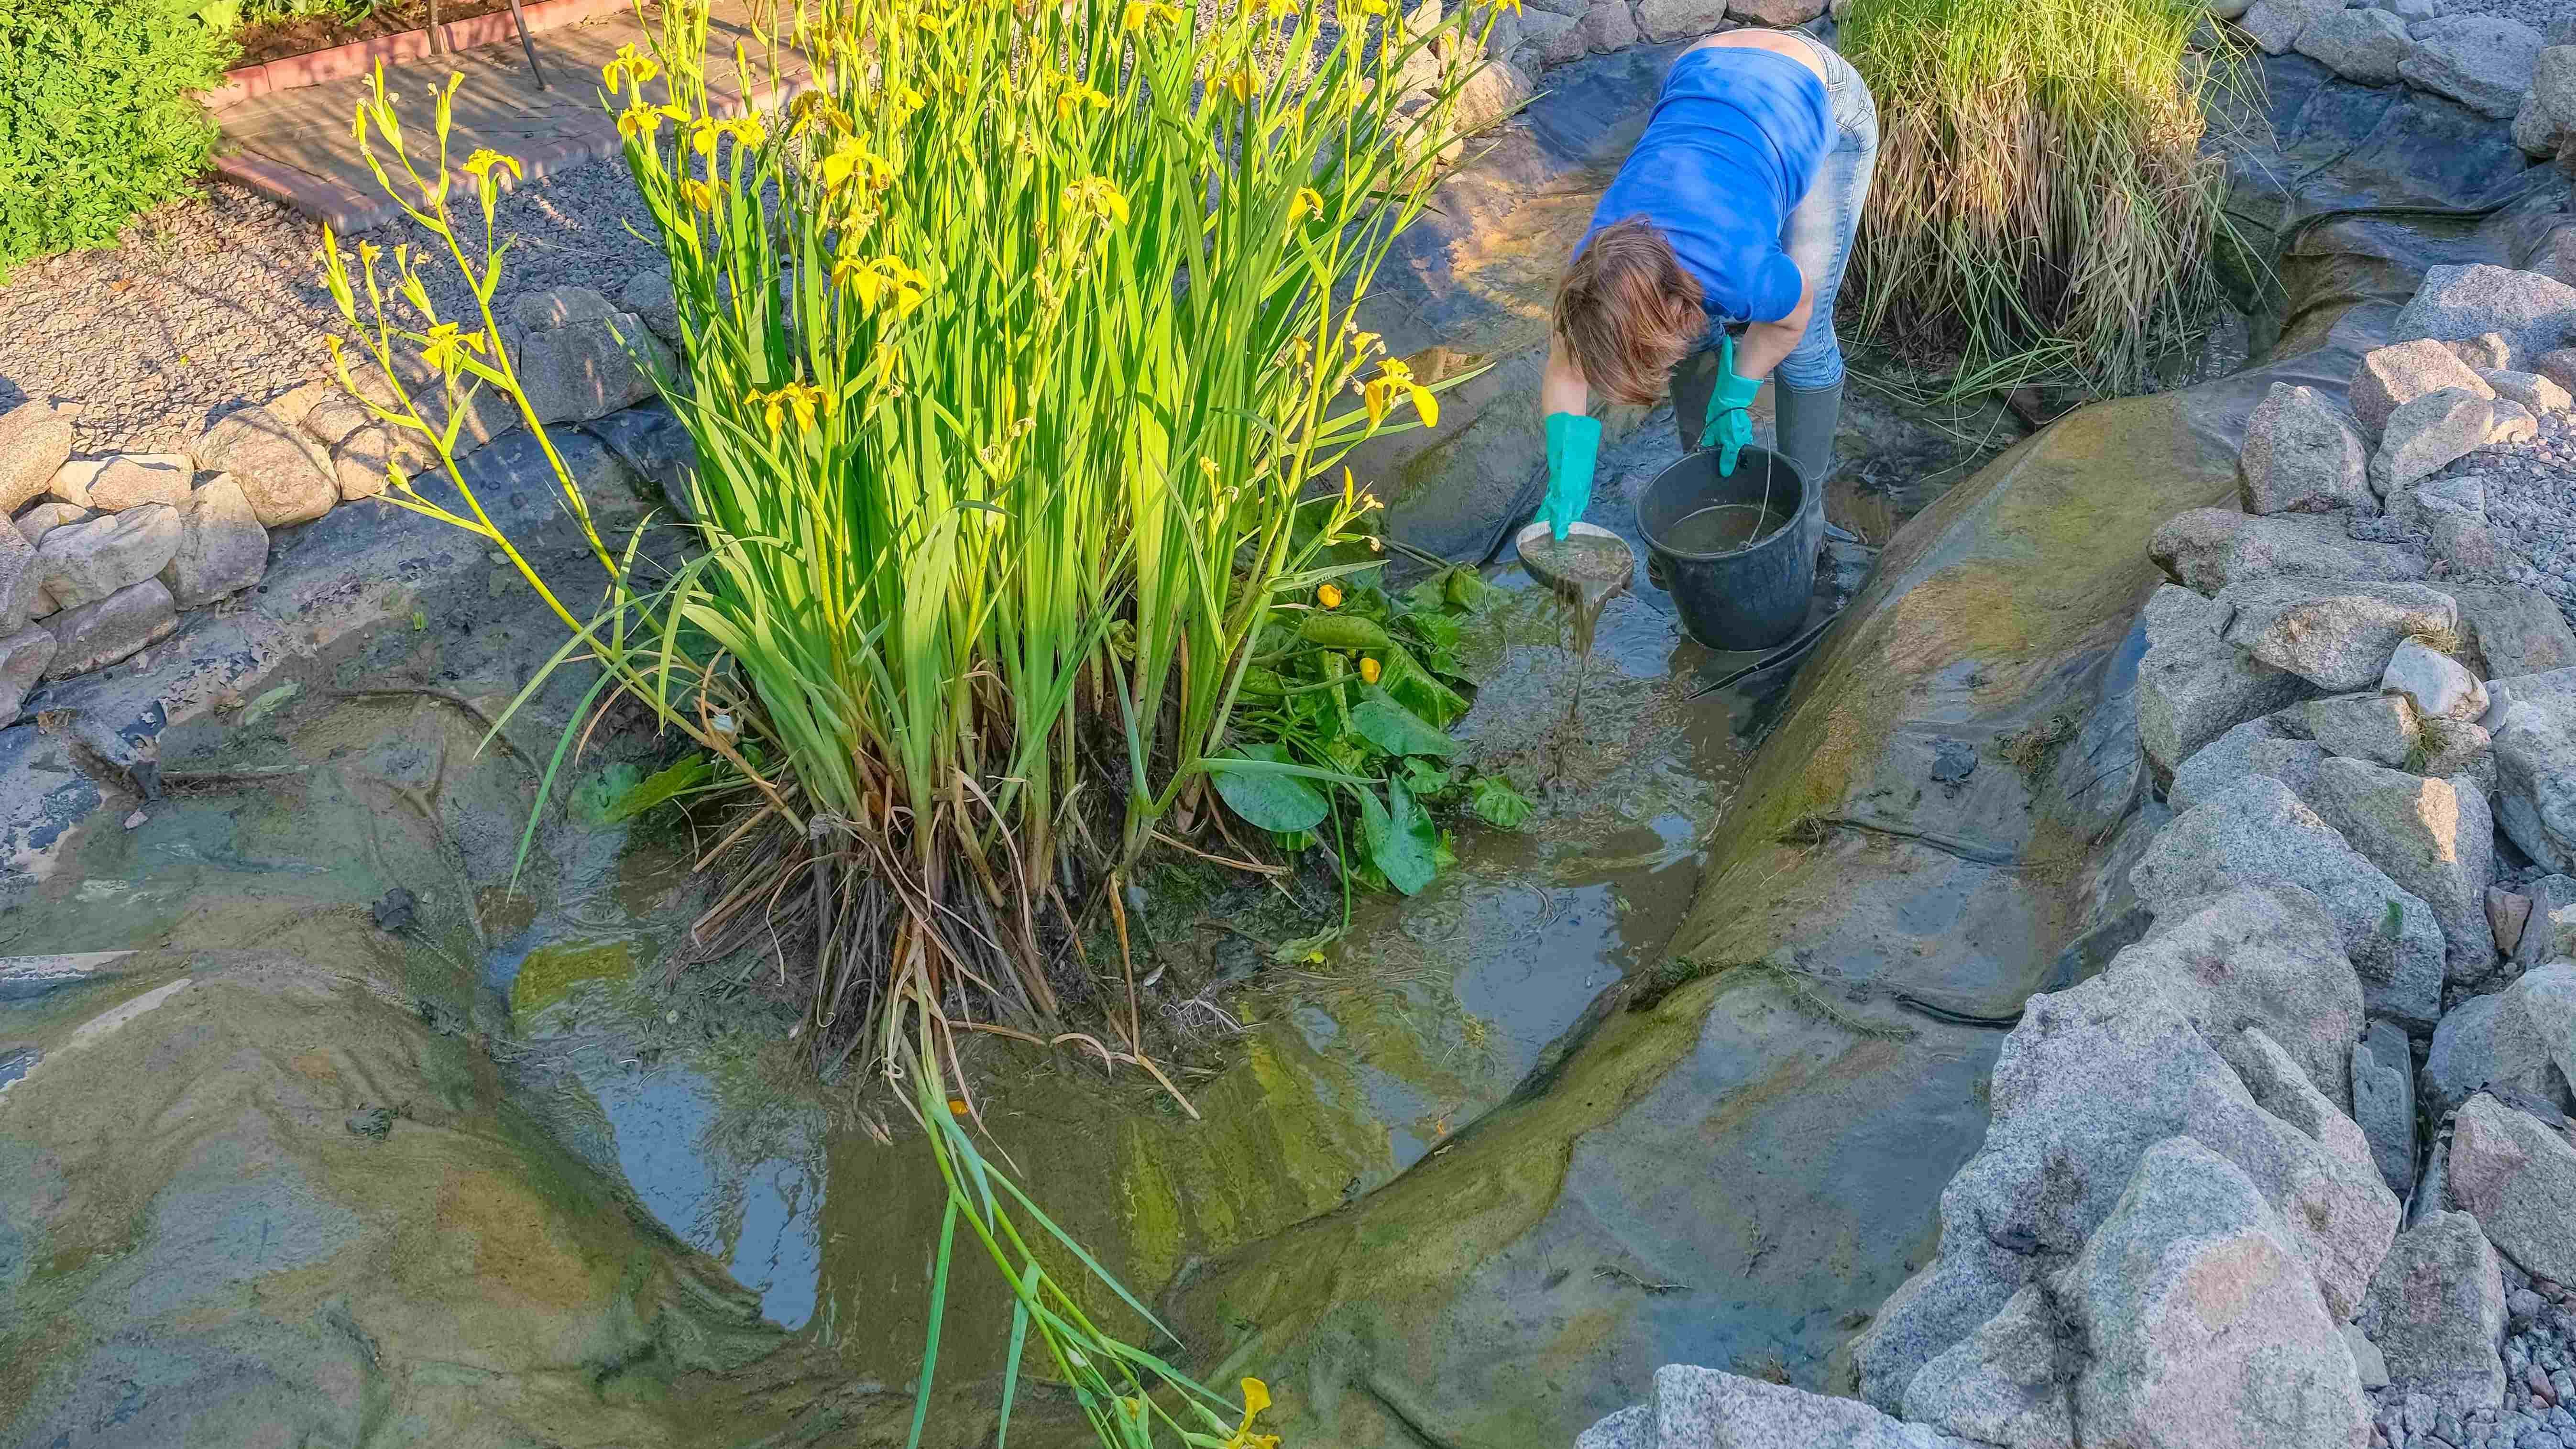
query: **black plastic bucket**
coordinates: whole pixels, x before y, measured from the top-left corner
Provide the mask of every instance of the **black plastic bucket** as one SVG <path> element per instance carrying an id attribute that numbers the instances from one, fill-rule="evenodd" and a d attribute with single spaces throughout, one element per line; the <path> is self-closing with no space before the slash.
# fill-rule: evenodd
<path id="1" fill-rule="evenodd" d="M 1663 471 L 1646 489 L 1636 508 L 1641 531 L 1689 637 L 1718 651 L 1760 650 L 1778 644 L 1798 631 L 1810 609 L 1823 516 L 1821 492 L 1792 461 L 1759 446 L 1746 446 L 1731 477 L 1719 475 L 1717 450 L 1689 453 Z M 1687 516 L 1714 505 L 1763 505 L 1767 496 L 1771 508 L 1790 513 L 1791 522 L 1737 549 L 1713 553 L 1688 552 L 1670 546 L 1669 530 Z"/>

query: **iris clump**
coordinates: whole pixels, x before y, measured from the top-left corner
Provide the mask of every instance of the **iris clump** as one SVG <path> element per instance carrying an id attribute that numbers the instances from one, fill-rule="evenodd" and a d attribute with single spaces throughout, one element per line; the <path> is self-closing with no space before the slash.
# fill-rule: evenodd
<path id="1" fill-rule="evenodd" d="M 440 317 L 418 275 L 428 252 L 327 249 L 334 297 L 382 371 L 427 367 L 447 400 L 378 410 L 442 460 L 462 509 L 397 485 L 386 496 L 491 538 L 575 633 L 562 660 L 597 666 L 596 707 L 630 696 L 695 748 L 685 775 L 645 783 L 699 804 L 725 886 L 694 932 L 703 955 L 755 943 L 802 968 L 818 1064 L 882 1061 L 908 1002 L 932 1005 L 935 1025 L 1062 1041 L 1152 1070 L 1127 1010 L 1125 1038 L 1065 1032 L 1064 996 L 1089 990 L 1083 943 L 1127 941 L 1116 885 L 1155 843 L 1212 834 L 1218 855 L 1268 828 L 1220 811 L 1221 799 L 1338 793 L 1368 823 L 1407 807 L 1389 760 L 1282 748 L 1281 665 L 1319 586 L 1376 568 L 1370 499 L 1340 469 L 1351 447 L 1378 432 L 1436 422 L 1437 398 L 1358 318 L 1394 236 L 1420 212 L 1492 9 L 1473 6 L 1417 33 L 1396 7 L 1224 1 L 1209 17 L 1138 1 L 805 0 L 760 44 L 711 55 L 706 0 L 671 0 L 651 40 L 607 65 L 600 86 L 671 274 L 681 363 L 656 379 L 696 447 L 689 551 L 602 536 L 577 480 L 555 469 L 610 588 L 586 611 L 496 531 L 451 463 L 465 393 L 499 393 L 542 439 L 493 311 L 508 245 L 492 225 L 509 158 L 478 155 L 450 170 L 447 94 L 437 95 L 434 145 L 409 145 L 381 84 L 354 127 L 380 178 L 471 284 L 476 315 Z M 742 113 L 734 96 L 793 93 L 780 109 Z"/>
<path id="2" fill-rule="evenodd" d="M 2232 74 L 2226 44 L 2197 0 L 1875 0 L 1852 7 L 1840 33 L 1844 50 L 1876 96 L 1882 138 L 1876 177 L 1849 268 L 1844 311 L 1862 338 L 1887 339 L 1905 362 L 1966 377 L 2053 378 L 2107 393 L 2139 389 L 2160 357 L 2195 331 L 2216 296 L 2210 265 L 2224 198 L 2224 159 L 2203 149 L 2208 104 Z"/>

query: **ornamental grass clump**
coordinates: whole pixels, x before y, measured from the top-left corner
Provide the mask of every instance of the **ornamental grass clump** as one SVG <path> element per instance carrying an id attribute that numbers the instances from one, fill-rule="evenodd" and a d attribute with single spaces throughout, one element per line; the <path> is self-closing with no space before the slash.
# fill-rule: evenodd
<path id="1" fill-rule="evenodd" d="M 640 790 L 720 811 L 705 860 L 723 882 L 694 939 L 705 955 L 756 943 L 808 982 L 818 1064 L 883 1060 L 909 1004 L 943 1037 L 963 1028 L 1062 1042 L 1149 1069 L 1132 1002 L 1095 1036 L 1064 1030 L 1064 996 L 1089 989 L 1084 942 L 1128 942 L 1119 884 L 1150 844 L 1222 831 L 1215 786 L 1231 778 L 1366 792 L 1373 784 L 1238 736 L 1238 707 L 1259 642 L 1289 637 L 1319 584 L 1369 566 L 1349 557 L 1372 503 L 1339 461 L 1374 432 L 1435 421 L 1438 401 L 1357 320 L 1392 238 L 1419 213 L 1490 10 L 1467 10 L 1417 34 L 1385 0 L 1344 0 L 1333 24 L 1284 0 L 1253 0 L 1198 18 L 1156 0 L 805 0 L 760 44 L 711 57 L 706 0 L 665 0 L 650 51 L 626 49 L 602 80 L 671 273 L 682 366 L 656 380 L 696 445 L 691 549 L 664 567 L 644 540 L 601 537 L 577 480 L 546 450 L 609 586 L 597 609 L 578 608 L 493 526 L 452 459 L 467 392 L 500 393 L 542 439 L 494 311 L 506 247 L 491 225 L 506 156 L 447 157 L 449 95 L 436 96 L 435 145 L 414 156 L 380 80 L 355 129 L 380 178 L 472 285 L 474 315 L 442 318 L 418 278 L 423 253 L 327 246 L 332 291 L 381 372 L 427 362 L 434 405 L 376 409 L 438 458 L 461 508 L 398 484 L 386 496 L 489 538 L 574 632 L 561 659 L 597 665 L 593 706 L 631 696 L 697 751 Z M 781 93 L 810 78 L 782 110 L 731 112 L 726 95 Z"/>
<path id="2" fill-rule="evenodd" d="M 2229 74 L 2226 54 L 2189 48 L 2208 11 L 2195 0 L 1869 0 L 1846 16 L 1841 43 L 1877 99 L 1882 140 L 1875 180 L 1849 267 L 1845 308 L 1862 336 L 1893 339 L 1903 361 L 1967 377 L 2054 375 L 2106 393 L 2141 388 L 2158 356 L 2188 336 L 2216 296 L 2209 264 L 2224 197 L 2224 159 L 2204 152 L 2205 102 Z"/>

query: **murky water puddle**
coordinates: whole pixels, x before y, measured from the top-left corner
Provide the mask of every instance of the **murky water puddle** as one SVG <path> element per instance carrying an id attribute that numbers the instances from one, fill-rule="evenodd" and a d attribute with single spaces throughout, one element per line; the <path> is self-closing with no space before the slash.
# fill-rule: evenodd
<path id="1" fill-rule="evenodd" d="M 683 1243 L 725 1264 L 774 1324 L 811 1335 L 860 1379 L 900 1384 L 916 1373 L 941 1192 L 917 1141 L 811 1081 L 785 1031 L 794 1016 L 746 980 L 664 971 L 663 960 L 697 902 L 684 841 L 569 823 L 549 827 L 516 890 L 507 881 L 532 775 L 460 712 L 431 703 L 335 701 L 318 691 L 250 732 L 210 725 L 172 741 L 165 771 L 306 768 L 251 784 L 200 786 L 151 804 L 131 830 L 106 817 L 89 825 L 43 898 L 9 917 L 0 950 L 276 949 L 347 957 L 351 938 L 370 941 L 371 955 L 342 963 L 483 1042 L 512 1098 Z M 1655 961 L 1693 894 L 1702 842 L 1733 790 L 1745 753 L 1732 733 L 1741 701 L 1684 699 L 1707 654 L 1683 639 L 1653 593 L 1613 598 L 1599 619 L 1581 718 L 1569 730 L 1563 706 L 1576 666 L 1551 592 L 1512 567 L 1495 574 L 1503 596 L 1464 645 L 1483 690 L 1461 733 L 1478 760 L 1511 775 L 1542 807 L 1521 832 L 1459 827 L 1456 865 L 1420 897 L 1358 901 L 1347 933 L 1313 957 L 1205 995 L 1242 1032 L 1225 1043 L 1222 1067 L 1184 1080 L 1195 1122 L 1149 1084 L 1073 1058 L 1008 1049 L 980 1106 L 992 1136 L 1067 1229 L 1141 1290 L 1152 1293 L 1191 1263 L 1333 1209 L 1391 1180 L 1504 1098 L 1606 987 Z M 942 1372 L 967 1383 L 999 1366 L 1008 1326 L 1000 1295 L 969 1272 L 953 1296 Z M 370 908 L 398 888 L 413 892 L 418 920 L 400 936 L 364 928 Z"/>

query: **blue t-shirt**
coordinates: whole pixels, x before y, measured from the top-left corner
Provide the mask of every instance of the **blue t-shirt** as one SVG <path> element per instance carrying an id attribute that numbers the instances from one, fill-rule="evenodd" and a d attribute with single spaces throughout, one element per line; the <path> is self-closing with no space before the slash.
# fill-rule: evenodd
<path id="1" fill-rule="evenodd" d="M 1716 47 L 1686 52 L 1668 73 L 1646 131 L 1602 196 L 1576 254 L 1604 227 L 1640 215 L 1665 234 L 1683 267 L 1701 282 L 1706 308 L 1714 322 L 1777 321 L 1794 311 L 1802 291 L 1802 275 L 1780 246 L 1784 221 L 1804 197 L 1831 143 L 1833 127 L 1825 85 L 1809 67 L 1786 55 L 1754 48 Z"/>

